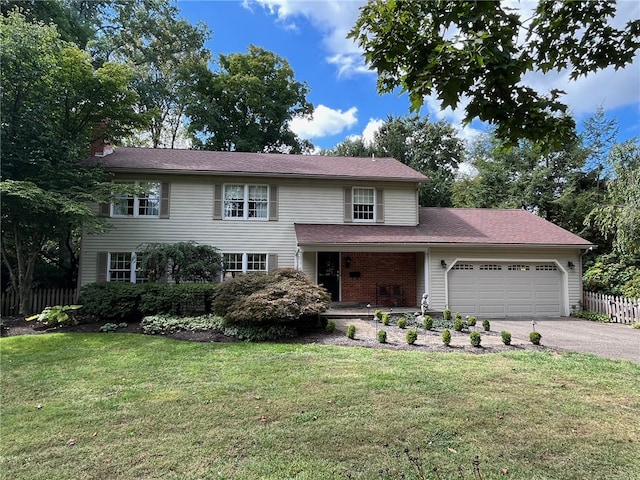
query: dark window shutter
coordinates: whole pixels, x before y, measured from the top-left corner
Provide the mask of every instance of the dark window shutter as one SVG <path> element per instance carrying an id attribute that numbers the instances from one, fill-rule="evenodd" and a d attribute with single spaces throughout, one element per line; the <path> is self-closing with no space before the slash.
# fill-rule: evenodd
<path id="1" fill-rule="evenodd" d="M 267 265 L 268 271 L 272 271 L 278 268 L 278 261 L 277 254 L 268 254 L 267 261 Z"/>
<path id="2" fill-rule="evenodd" d="M 161 183 L 160 202 L 160 218 L 170 218 L 170 183 L 168 182 Z"/>
<path id="3" fill-rule="evenodd" d="M 384 193 L 383 189 L 376 189 L 375 194 L 376 192 L 376 223 L 384 223 Z"/>
<path id="4" fill-rule="evenodd" d="M 352 188 L 344 188 L 344 223 L 351 223 L 353 220 L 353 216 L 352 193 Z"/>
<path id="5" fill-rule="evenodd" d="M 223 186 L 220 184 L 214 184 L 214 192 L 213 215 L 213 220 L 220 220 L 224 217 L 222 216 L 223 208 Z"/>
<path id="6" fill-rule="evenodd" d="M 101 217 L 108 217 L 110 216 L 111 204 L 107 202 L 99 204 L 99 210 L 98 215 Z"/>
<path id="7" fill-rule="evenodd" d="M 100 283 L 107 281 L 107 266 L 108 256 L 107 252 L 97 252 L 97 259 L 96 282 Z"/>
<path id="8" fill-rule="evenodd" d="M 269 185 L 269 221 L 278 221 L 278 187 L 275 185 Z"/>

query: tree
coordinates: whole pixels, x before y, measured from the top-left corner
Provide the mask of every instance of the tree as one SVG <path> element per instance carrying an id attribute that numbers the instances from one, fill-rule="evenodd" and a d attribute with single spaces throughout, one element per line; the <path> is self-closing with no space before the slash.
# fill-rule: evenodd
<path id="1" fill-rule="evenodd" d="M 246 54 L 219 55 L 220 70 L 215 73 L 203 68 L 199 74 L 193 97 L 185 112 L 190 119 L 189 131 L 196 146 L 202 149 L 227 151 L 266 152 L 286 151 L 300 154 L 310 143 L 301 140 L 290 130 L 288 123 L 295 116 L 311 117 L 314 106 L 305 99 L 309 89 L 307 84 L 295 80 L 293 71 L 286 60 L 271 52 L 252 45 Z"/>
<path id="2" fill-rule="evenodd" d="M 1 133 L 2 157 L 0 190 L 2 197 L 2 260 L 9 273 L 11 285 L 18 293 L 20 300 L 20 313 L 28 313 L 35 265 L 48 243 L 57 242 L 73 228 L 79 228 L 84 223 L 89 229 L 93 218 L 89 203 L 107 200 L 110 194 L 110 185 L 99 170 L 80 167 L 78 162 L 86 157 L 98 122 L 108 118 L 102 133 L 113 138 L 126 133 L 136 126 L 137 117 L 132 114 L 132 106 L 138 97 L 130 88 L 131 72 L 125 65 L 106 63 L 98 69 L 93 67 L 90 56 L 74 45 L 61 40 L 55 27 L 29 23 L 19 13 L 12 12 L 0 19 L 1 57 L 0 83 L 2 87 Z"/>
<path id="3" fill-rule="evenodd" d="M 566 114 L 567 106 L 560 101 L 563 91 L 540 92 L 522 83 L 525 75 L 535 72 L 569 71 L 571 81 L 610 66 L 617 69 L 631 63 L 640 47 L 640 20 L 629 21 L 621 31 L 608 23 L 616 11 L 615 1 L 565 2 L 540 0 L 532 15 L 507 7 L 496 1 L 434 1 L 412 0 L 396 1 L 372 0 L 363 7 L 355 25 L 349 34 L 364 50 L 366 62 L 378 72 L 378 91 L 390 92 L 398 87 L 409 94 L 412 110 L 419 110 L 426 96 L 436 94 L 442 108 L 454 108 L 467 99 L 465 123 L 477 118 L 495 125 L 497 136 L 512 145 L 524 138 L 554 150 L 572 142 L 576 123 Z"/>
<path id="4" fill-rule="evenodd" d="M 217 280 L 222 268 L 222 257 L 215 247 L 207 245 L 199 245 L 194 242 L 179 242 L 174 244 L 146 244 L 138 254 L 141 259 L 142 271 L 146 273 L 146 278 L 151 281 L 170 278 L 177 284 L 184 281 L 191 282 L 203 281 L 210 282 Z"/>

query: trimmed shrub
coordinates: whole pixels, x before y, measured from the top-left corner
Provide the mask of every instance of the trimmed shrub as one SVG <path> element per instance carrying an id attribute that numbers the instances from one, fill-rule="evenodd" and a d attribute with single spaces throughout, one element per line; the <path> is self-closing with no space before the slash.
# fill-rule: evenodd
<path id="1" fill-rule="evenodd" d="M 451 320 L 452 318 L 451 310 L 449 308 L 445 308 L 443 312 L 444 321 L 445 320 Z"/>
<path id="2" fill-rule="evenodd" d="M 640 329 L 640 322 L 636 322 L 632 324 L 632 328 L 636 329 Z"/>
<path id="3" fill-rule="evenodd" d="M 470 342 L 473 347 L 480 347 L 481 345 L 481 336 L 479 332 L 475 331 L 472 331 L 470 335 Z"/>
<path id="4" fill-rule="evenodd" d="M 140 298 L 145 285 L 120 282 L 106 282 L 102 283 L 94 283 L 86 285 L 81 289 L 78 301 L 83 305 L 83 313 L 89 315 L 94 315 L 102 319 L 114 322 L 125 321 L 139 321 L 143 316 L 139 308 Z"/>
<path id="5" fill-rule="evenodd" d="M 380 343 L 386 343 L 387 339 L 387 332 L 383 330 L 379 330 L 377 333 L 377 341 Z"/>
<path id="6" fill-rule="evenodd" d="M 449 346 L 451 342 L 451 331 L 450 333 L 449 329 L 444 329 L 442 332 L 442 339 L 443 343 L 445 346 Z"/>
<path id="7" fill-rule="evenodd" d="M 397 321 L 397 326 L 402 329 L 405 329 L 407 325 L 407 321 L 405 317 L 400 317 Z"/>
<path id="8" fill-rule="evenodd" d="M 423 326 L 425 330 L 431 330 L 433 327 L 433 319 L 431 316 L 427 315 L 423 317 Z"/>
<path id="9" fill-rule="evenodd" d="M 486 320 L 486 319 L 482 321 L 482 323 L 484 331 L 490 331 L 490 324 L 489 320 Z"/>
<path id="10" fill-rule="evenodd" d="M 355 325 L 351 324 L 352 325 L 349 325 L 347 330 L 346 335 L 349 339 L 354 339 L 355 337 L 356 329 Z"/>
<path id="11" fill-rule="evenodd" d="M 382 311 L 380 309 L 376 309 L 374 312 L 374 319 L 377 321 L 381 321 L 383 317 Z"/>
<path id="12" fill-rule="evenodd" d="M 533 331 L 531 333 L 530 331 L 529 338 L 530 342 L 535 345 L 540 345 L 541 338 L 541 334 L 537 332 Z"/>
<path id="13" fill-rule="evenodd" d="M 416 341 L 418 336 L 417 330 L 411 329 L 406 332 L 406 340 L 409 345 L 413 345 Z"/>
<path id="14" fill-rule="evenodd" d="M 336 325 L 335 321 L 328 321 L 327 325 L 326 325 L 325 329 L 327 333 L 332 333 L 335 331 Z"/>
<path id="15" fill-rule="evenodd" d="M 454 320 L 458 320 L 462 321 L 462 314 L 459 312 L 455 312 L 454 316 Z"/>
<path id="16" fill-rule="evenodd" d="M 501 330 L 501 336 L 503 344 L 508 345 L 512 344 L 511 343 L 511 333 L 507 331 L 503 330 L 502 332 Z"/>
<path id="17" fill-rule="evenodd" d="M 390 317 L 389 313 L 383 313 L 381 319 L 382 317 L 382 323 L 383 325 L 388 326 L 390 321 Z"/>
<path id="18" fill-rule="evenodd" d="M 460 318 L 456 318 L 454 321 L 454 330 L 458 332 L 460 332 L 462 331 L 464 327 L 464 323 L 462 319 Z"/>
<path id="19" fill-rule="evenodd" d="M 469 327 L 475 327 L 477 322 L 476 317 L 472 316 L 467 319 L 467 323 Z"/>

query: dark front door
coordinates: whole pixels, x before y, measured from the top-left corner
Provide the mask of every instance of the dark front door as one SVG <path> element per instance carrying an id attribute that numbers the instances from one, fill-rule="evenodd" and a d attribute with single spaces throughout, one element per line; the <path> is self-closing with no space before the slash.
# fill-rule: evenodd
<path id="1" fill-rule="evenodd" d="M 331 295 L 331 300 L 335 302 L 339 301 L 339 290 L 340 286 L 339 281 L 340 253 L 338 252 L 318 252 L 317 257 L 318 266 L 317 270 L 318 274 L 318 284 L 322 285 Z"/>

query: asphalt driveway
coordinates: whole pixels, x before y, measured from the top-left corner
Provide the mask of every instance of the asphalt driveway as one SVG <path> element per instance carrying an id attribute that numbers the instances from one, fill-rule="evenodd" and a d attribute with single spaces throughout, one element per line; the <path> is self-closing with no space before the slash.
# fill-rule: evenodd
<path id="1" fill-rule="evenodd" d="M 542 336 L 541 344 L 545 346 L 593 354 L 610 359 L 625 359 L 640 363 L 640 329 L 633 329 L 630 325 L 601 323 L 572 318 L 536 318 L 534 327 Z M 528 342 L 528 337 L 532 329 L 531 319 L 491 319 L 491 331 L 498 331 L 506 330 L 511 332 L 513 338 Z"/>

